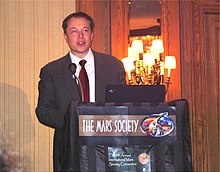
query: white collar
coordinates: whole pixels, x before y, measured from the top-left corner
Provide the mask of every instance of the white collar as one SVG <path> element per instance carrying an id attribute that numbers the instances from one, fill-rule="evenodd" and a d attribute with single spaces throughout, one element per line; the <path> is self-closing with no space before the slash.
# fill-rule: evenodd
<path id="1" fill-rule="evenodd" d="M 77 65 L 78 65 L 80 61 L 84 59 L 85 60 L 87 61 L 86 65 L 88 65 L 93 64 L 94 60 L 94 57 L 91 49 L 89 49 L 89 50 L 85 57 L 84 58 L 80 58 L 72 54 L 70 50 L 69 54 L 71 59 L 71 62 L 76 64 Z"/>

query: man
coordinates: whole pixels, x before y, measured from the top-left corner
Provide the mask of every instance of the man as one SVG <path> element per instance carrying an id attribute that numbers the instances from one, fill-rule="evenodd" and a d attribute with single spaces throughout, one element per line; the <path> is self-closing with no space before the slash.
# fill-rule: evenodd
<path id="1" fill-rule="evenodd" d="M 65 56 L 48 64 L 42 68 L 40 74 L 38 106 L 37 104 L 36 112 L 38 119 L 42 124 L 55 129 L 53 158 L 54 164 L 54 171 L 58 171 L 61 170 L 60 163 L 62 143 L 62 130 L 64 123 L 64 116 L 71 101 L 80 101 L 80 96 L 77 84 L 74 79 L 72 73 L 69 68 L 70 63 L 75 63 L 77 67 L 75 75 L 78 77 L 81 69 L 79 63 L 82 59 L 86 60 L 85 68 L 89 81 L 89 102 L 105 102 L 105 86 L 108 84 L 125 84 L 125 71 L 122 63 L 113 56 L 101 53 L 99 53 L 90 49 L 94 35 L 93 31 L 94 27 L 94 21 L 90 16 L 81 12 L 77 13 L 73 13 L 65 18 L 62 25 L 64 32 L 64 37 L 71 51 Z"/>

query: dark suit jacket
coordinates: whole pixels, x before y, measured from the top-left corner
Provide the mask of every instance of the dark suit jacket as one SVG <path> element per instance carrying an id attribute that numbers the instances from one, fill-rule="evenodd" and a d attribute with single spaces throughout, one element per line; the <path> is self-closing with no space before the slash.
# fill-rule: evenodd
<path id="1" fill-rule="evenodd" d="M 69 69 L 69 65 L 71 64 L 71 60 L 68 53 L 67 55 L 63 57 L 48 64 L 41 69 L 40 76 L 39 87 L 38 85 L 39 93 L 38 104 L 36 110 L 36 112 L 39 122 L 47 126 L 55 129 L 54 140 L 53 156 L 54 166 L 54 170 L 56 171 L 60 170 L 60 154 L 62 146 L 62 130 L 64 122 L 64 116 L 71 101 L 80 101 L 80 98 L 76 82 L 75 82 Z M 95 63 L 95 94 L 96 102 L 105 102 L 105 86 L 108 84 L 125 84 L 125 71 L 122 62 L 110 55 L 100 53 L 93 51 Z"/>

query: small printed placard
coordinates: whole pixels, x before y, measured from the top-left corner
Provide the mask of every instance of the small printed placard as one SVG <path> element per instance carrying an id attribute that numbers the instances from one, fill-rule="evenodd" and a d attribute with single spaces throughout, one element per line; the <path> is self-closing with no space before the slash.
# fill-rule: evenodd
<path id="1" fill-rule="evenodd" d="M 151 162 L 153 158 L 153 155 L 151 155 L 151 147 L 122 147 L 124 148 L 116 147 L 108 147 L 108 167 L 109 171 L 129 171 L 127 172 L 134 171 L 141 171 L 150 172 L 152 168 L 151 167 Z"/>

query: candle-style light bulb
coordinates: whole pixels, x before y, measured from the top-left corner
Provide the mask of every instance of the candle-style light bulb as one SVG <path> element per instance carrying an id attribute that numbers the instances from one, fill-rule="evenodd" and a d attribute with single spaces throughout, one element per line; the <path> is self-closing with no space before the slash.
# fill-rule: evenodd
<path id="1" fill-rule="evenodd" d="M 163 41 L 160 39 L 156 39 L 152 41 L 151 51 L 154 55 L 157 60 L 159 61 L 160 59 L 160 53 L 163 53 L 164 51 Z"/>
<path id="2" fill-rule="evenodd" d="M 171 71 L 171 69 L 176 69 L 176 61 L 175 56 L 167 56 L 166 55 L 165 60 L 164 68 L 168 69 L 168 72 L 167 77 L 170 77 Z"/>
<path id="3" fill-rule="evenodd" d="M 134 63 L 135 59 L 135 58 L 130 57 L 126 57 L 122 59 L 123 64 L 126 72 L 127 72 L 128 76 L 129 81 L 131 78 L 131 71 L 135 69 Z"/>
<path id="4" fill-rule="evenodd" d="M 144 53 L 143 56 L 143 63 L 144 67 L 148 67 L 148 74 L 151 74 L 151 68 L 155 63 L 154 56 L 150 53 Z"/>
<path id="5" fill-rule="evenodd" d="M 138 53 L 143 53 L 143 41 L 141 40 L 133 40 L 132 43 L 132 47 L 133 51 L 137 52 Z"/>

